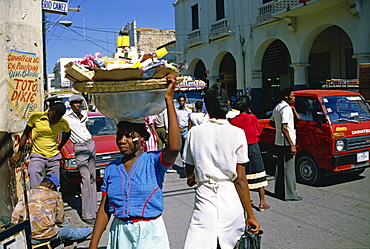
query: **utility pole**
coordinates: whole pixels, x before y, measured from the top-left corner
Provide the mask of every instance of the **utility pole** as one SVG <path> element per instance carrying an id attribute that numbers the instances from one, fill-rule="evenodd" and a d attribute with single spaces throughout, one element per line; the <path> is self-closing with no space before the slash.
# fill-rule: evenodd
<path id="1" fill-rule="evenodd" d="M 47 80 L 47 65 L 46 54 L 47 56 L 46 47 L 46 34 L 47 32 L 51 27 L 48 29 L 46 29 L 46 12 L 47 11 L 43 10 L 42 15 L 42 28 L 43 52 L 43 69 L 44 87 L 44 91 L 48 91 L 49 89 Z M 71 21 L 59 21 L 61 17 L 61 16 L 53 23 L 59 23 L 67 27 L 69 27 L 73 24 L 72 23 Z M 73 11 L 80 12 L 81 10 L 80 6 L 76 7 L 78 8 L 68 8 L 68 11 Z M 61 15 L 67 15 L 68 13 L 67 11 L 66 13 L 62 13 Z"/>

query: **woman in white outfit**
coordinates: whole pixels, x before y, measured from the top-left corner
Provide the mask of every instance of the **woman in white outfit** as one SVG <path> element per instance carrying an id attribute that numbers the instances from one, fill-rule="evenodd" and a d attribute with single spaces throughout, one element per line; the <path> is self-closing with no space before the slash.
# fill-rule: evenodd
<path id="1" fill-rule="evenodd" d="M 195 127 L 190 130 L 184 148 L 184 157 L 186 164 L 185 172 L 188 179 L 188 185 L 192 186 L 197 183 L 196 195 L 194 208 L 185 243 L 185 249 L 201 248 L 206 249 L 232 249 L 244 231 L 245 226 L 251 226 L 253 231 L 257 234 L 260 226 L 253 214 L 247 180 L 246 180 L 244 164 L 249 161 L 248 156 L 248 146 L 243 130 L 230 124 L 226 119 L 226 114 L 228 110 L 228 99 L 226 93 L 218 84 L 214 84 L 205 94 L 205 103 L 211 119 L 206 123 Z M 246 211 L 247 217 L 243 216 Z"/>
<path id="2" fill-rule="evenodd" d="M 205 117 L 205 113 L 202 112 L 203 106 L 203 102 L 199 100 L 195 102 L 195 106 L 196 112 L 191 113 L 189 117 L 190 121 L 189 128 L 190 131 L 190 128 L 195 126 L 200 125 L 203 123 Z"/>

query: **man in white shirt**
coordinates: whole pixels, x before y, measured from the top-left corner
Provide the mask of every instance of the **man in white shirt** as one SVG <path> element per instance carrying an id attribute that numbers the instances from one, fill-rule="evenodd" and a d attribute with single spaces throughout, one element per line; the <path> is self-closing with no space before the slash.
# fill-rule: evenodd
<path id="1" fill-rule="evenodd" d="M 277 152 L 278 156 L 277 167 L 275 173 L 275 196 L 280 199 L 288 201 L 299 201 L 303 198 L 299 196 L 296 190 L 295 165 L 295 156 L 297 152 L 296 147 L 296 133 L 294 127 L 294 117 L 300 119 L 299 115 L 291 104 L 295 103 L 295 98 L 293 90 L 291 88 L 287 88 L 282 91 L 281 102 L 275 107 L 270 121 L 270 125 L 276 128 L 275 139 L 275 144 L 277 147 Z"/>
<path id="2" fill-rule="evenodd" d="M 82 210 L 82 220 L 89 225 L 93 225 L 95 221 L 97 209 L 96 175 L 96 151 L 95 144 L 89 131 L 87 123 L 88 119 L 87 112 L 81 110 L 82 103 L 85 99 L 79 95 L 72 95 L 69 99 L 71 110 L 67 111 L 64 117 L 67 119 L 71 129 L 71 134 L 70 139 L 74 146 L 75 159 L 82 179 L 81 188 Z"/>
<path id="3" fill-rule="evenodd" d="M 186 140 L 189 128 L 189 123 L 190 115 L 192 112 L 192 110 L 186 107 L 185 108 L 186 98 L 184 95 L 182 95 L 178 97 L 179 108 L 176 108 L 176 111 L 182 138 L 182 146 L 180 152 L 182 154 L 185 141 Z"/>

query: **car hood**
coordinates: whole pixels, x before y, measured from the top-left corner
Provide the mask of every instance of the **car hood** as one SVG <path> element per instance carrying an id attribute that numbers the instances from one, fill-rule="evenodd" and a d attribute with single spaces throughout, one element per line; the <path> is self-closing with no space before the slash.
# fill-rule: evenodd
<path id="1" fill-rule="evenodd" d="M 115 135 L 104 135 L 102 136 L 98 136 L 92 137 L 95 143 L 96 151 L 96 155 L 103 154 L 107 154 L 120 152 L 117 146 L 115 141 L 116 137 Z M 74 157 L 73 143 L 69 140 L 68 141 L 63 147 L 61 151 L 63 158 L 69 158 Z"/>

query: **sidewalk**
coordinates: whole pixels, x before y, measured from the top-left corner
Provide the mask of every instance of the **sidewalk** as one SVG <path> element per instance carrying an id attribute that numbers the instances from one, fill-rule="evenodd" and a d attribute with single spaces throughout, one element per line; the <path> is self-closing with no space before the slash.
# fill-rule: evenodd
<path id="1" fill-rule="evenodd" d="M 368 187 L 370 183 L 370 168 L 358 177 L 347 175 L 328 178 L 323 184 L 317 187 L 297 184 L 298 194 L 303 197 L 303 201 L 293 202 L 286 202 L 275 198 L 273 194 L 274 190 L 274 176 L 268 176 L 269 184 L 266 188 L 266 201 L 272 208 L 260 213 L 256 209 L 259 203 L 258 191 L 251 191 L 251 198 L 253 202 L 255 215 L 260 224 L 263 232 L 261 245 L 263 249 L 272 248 L 298 248 L 302 249 L 315 248 L 369 248 L 370 242 L 370 237 L 367 231 L 370 231 L 370 220 L 369 216 L 370 204 L 370 192 Z M 187 186 L 181 167 L 175 166 L 177 173 L 166 173 L 163 191 L 165 204 L 165 210 L 163 214 L 170 242 L 171 249 L 182 249 L 183 247 L 194 203 L 195 189 Z M 78 198 L 68 197 L 65 204 L 66 216 L 70 217 L 71 224 L 77 227 L 83 227 L 84 225 L 76 211 L 79 207 L 73 203 L 78 203 Z M 106 248 L 108 228 L 100 239 L 99 249 Z M 74 248 L 88 248 L 89 240 L 79 244 Z M 98 198 L 101 199 L 101 192 L 98 192 Z"/>

